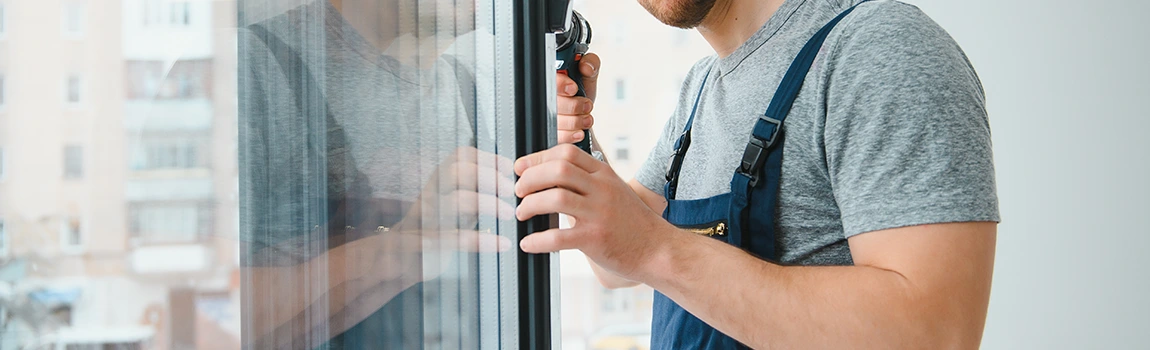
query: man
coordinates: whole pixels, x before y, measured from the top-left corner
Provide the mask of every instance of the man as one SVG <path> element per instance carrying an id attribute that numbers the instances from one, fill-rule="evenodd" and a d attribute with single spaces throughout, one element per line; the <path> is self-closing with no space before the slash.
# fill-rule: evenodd
<path id="1" fill-rule="evenodd" d="M 577 248 L 587 255 L 601 283 L 610 289 L 644 283 L 656 289 L 652 335 L 653 349 L 778 348 L 978 348 L 989 302 L 998 214 L 990 135 L 983 92 L 975 72 L 958 46 L 940 27 L 913 6 L 893 1 L 822 0 L 638 0 L 657 19 L 676 27 L 697 28 L 717 53 L 695 65 L 684 84 L 679 103 L 656 146 L 634 180 L 625 183 L 605 164 L 567 144 L 521 158 L 516 163 L 519 219 L 552 212 L 571 215 L 574 227 L 536 233 L 521 240 L 520 247 L 531 254 Z M 559 76 L 560 141 L 570 143 L 586 137 L 581 130 L 590 127 L 599 58 L 589 54 L 583 68 L 590 98 L 573 97 L 573 81 Z M 791 77 L 779 88 L 789 67 L 806 57 L 810 71 Z M 753 164 L 762 159 L 755 151 L 771 152 L 779 174 Z M 821 43 L 816 35 L 826 24 L 829 31 Z M 778 99 L 793 96 L 793 108 Z M 668 171 L 668 159 L 680 165 Z"/>

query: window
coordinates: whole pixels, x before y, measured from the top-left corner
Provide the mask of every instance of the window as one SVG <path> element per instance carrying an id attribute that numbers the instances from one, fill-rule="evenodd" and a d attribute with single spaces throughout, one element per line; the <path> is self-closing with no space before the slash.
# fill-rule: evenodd
<path id="1" fill-rule="evenodd" d="M 71 74 L 66 78 L 65 85 L 65 102 L 70 105 L 78 105 L 82 102 L 83 86 L 83 81 L 81 76 L 77 74 Z"/>
<path id="2" fill-rule="evenodd" d="M 6 102 L 6 80 L 4 75 L 0 74 L 0 109 L 1 109 L 5 106 Z M 0 14 L 1 17 L 3 15 L 1 14 Z"/>
<path id="3" fill-rule="evenodd" d="M 193 202 L 187 203 L 137 203 L 130 205 L 129 212 L 130 233 L 134 241 L 144 244 L 161 243 L 185 243 L 197 241 L 201 237 L 207 236 L 212 222 L 210 214 L 211 210 L 207 205 Z"/>
<path id="4" fill-rule="evenodd" d="M 615 84 L 616 94 L 616 100 L 620 101 L 624 101 L 626 98 L 626 81 L 623 79 L 617 79 Z"/>
<path id="5" fill-rule="evenodd" d="M 6 176 L 7 165 L 6 162 L 7 160 L 5 156 L 4 149 L 3 147 L 0 147 L 0 180 L 4 180 Z"/>
<path id="6" fill-rule="evenodd" d="M 626 161 L 630 160 L 629 153 L 630 153 L 629 148 L 630 146 L 628 137 L 624 136 L 617 136 L 614 146 L 616 150 L 615 159 L 621 161 Z"/>
<path id="7" fill-rule="evenodd" d="M 174 2 L 169 5 L 169 23 L 174 26 L 188 26 L 190 23 L 190 3 L 185 1 L 183 2 Z"/>
<path id="8" fill-rule="evenodd" d="M 206 59 L 195 59 L 191 60 L 181 60 L 170 66 L 162 61 L 141 61 L 137 60 L 127 61 L 125 67 L 127 94 L 128 99 L 202 99 L 211 97 L 212 72 L 213 66 L 212 60 Z"/>
<path id="9" fill-rule="evenodd" d="M 0 39 L 4 38 L 6 33 L 7 27 L 7 19 L 5 5 L 4 3 L 0 3 Z"/>
<path id="10" fill-rule="evenodd" d="M 78 179 L 83 177 L 84 173 L 84 165 L 83 150 L 82 146 L 76 145 L 66 145 L 64 151 L 63 163 L 64 174 L 64 178 L 69 179 Z"/>
<path id="11" fill-rule="evenodd" d="M 81 37 L 84 35 L 85 19 L 86 21 L 85 6 L 81 2 L 70 1 L 63 4 L 63 32 L 66 37 L 75 38 Z"/>
<path id="12" fill-rule="evenodd" d="M 202 151 L 209 146 L 210 135 L 202 135 L 200 136 L 167 136 L 147 137 L 141 144 L 134 146 L 130 163 L 130 169 L 135 170 L 174 169 L 186 169 L 203 168 L 208 166 L 207 159 L 208 154 Z"/>
<path id="13" fill-rule="evenodd" d="M 7 231 L 6 224 L 3 218 L 0 218 L 0 257 L 5 257 L 9 255 L 9 239 Z"/>
<path id="14" fill-rule="evenodd" d="M 75 251 L 81 248 L 83 243 L 82 234 L 82 224 L 80 219 L 75 216 L 67 216 L 61 224 L 60 233 L 60 238 L 61 246 L 67 251 Z"/>

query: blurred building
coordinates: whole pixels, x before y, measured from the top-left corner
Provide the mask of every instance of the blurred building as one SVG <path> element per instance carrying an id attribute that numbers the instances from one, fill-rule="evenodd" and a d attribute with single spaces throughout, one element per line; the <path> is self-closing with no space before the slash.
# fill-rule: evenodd
<path id="1" fill-rule="evenodd" d="M 588 19 L 594 32 L 591 50 L 601 56 L 602 62 L 594 112 L 596 137 L 616 172 L 625 179 L 632 178 L 658 140 L 666 122 L 676 107 L 682 84 L 690 68 L 700 59 L 715 53 L 696 31 L 673 28 L 658 21 L 635 1 L 591 0 L 576 0 L 576 9 Z M 562 296 L 562 336 L 565 347 L 571 349 L 649 349 L 652 289 L 646 286 L 617 290 L 606 290 L 596 281 L 581 252 L 562 252 L 561 274 Z"/>
<path id="2" fill-rule="evenodd" d="M 234 4 L 221 2 L 156 0 L 90 1 L 71 0 L 29 1 L 0 0 L 0 349 L 50 345 L 115 344 L 158 349 L 191 349 L 208 333 L 214 345 L 238 344 L 238 308 L 231 303 L 237 287 L 233 280 L 236 267 L 235 70 L 234 28 Z"/>

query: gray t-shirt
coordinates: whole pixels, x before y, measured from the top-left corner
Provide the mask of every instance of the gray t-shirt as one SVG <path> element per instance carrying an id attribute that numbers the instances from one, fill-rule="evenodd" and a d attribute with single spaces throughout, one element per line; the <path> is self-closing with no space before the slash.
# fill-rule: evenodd
<path id="1" fill-rule="evenodd" d="M 933 223 L 999 220 L 989 126 L 983 89 L 975 72 L 960 48 L 947 33 L 915 6 L 886 0 L 862 4 L 829 34 L 784 125 L 783 166 L 776 225 L 778 254 L 782 263 L 809 265 L 846 265 L 853 264 L 846 238 L 871 231 Z M 691 70 L 681 92 L 678 107 L 666 125 L 659 142 L 637 174 L 637 180 L 652 191 L 663 193 L 666 165 L 676 139 L 682 131 L 707 70 L 711 70 L 694 122 L 691 147 L 685 157 L 676 199 L 697 199 L 726 193 L 755 122 L 766 109 L 778 85 L 799 50 L 818 29 L 859 0 L 788 0 L 758 32 L 728 57 L 705 57 Z"/>

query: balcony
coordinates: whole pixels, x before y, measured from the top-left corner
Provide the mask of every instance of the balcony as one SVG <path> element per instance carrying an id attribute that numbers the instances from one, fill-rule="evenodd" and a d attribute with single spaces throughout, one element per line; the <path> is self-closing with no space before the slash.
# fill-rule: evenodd
<path id="1" fill-rule="evenodd" d="M 143 275 L 205 272 L 211 267 L 213 251 L 208 246 L 199 244 L 188 244 L 186 245 L 148 246 L 137 248 L 131 253 L 129 262 L 131 269 L 134 273 Z"/>
<path id="2" fill-rule="evenodd" d="M 191 130 L 206 130 L 211 128 L 213 116 L 213 106 L 210 99 L 156 99 L 154 100 L 131 100 L 124 103 L 124 128 L 130 132 L 186 131 Z"/>

